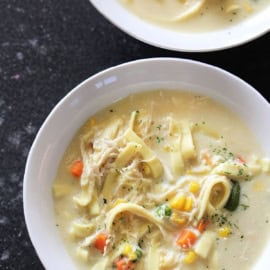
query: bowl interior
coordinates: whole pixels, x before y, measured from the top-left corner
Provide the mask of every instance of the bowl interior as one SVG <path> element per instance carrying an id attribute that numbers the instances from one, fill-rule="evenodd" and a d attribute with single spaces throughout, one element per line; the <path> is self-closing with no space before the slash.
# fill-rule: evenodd
<path id="1" fill-rule="evenodd" d="M 110 21 L 125 32 L 143 42 L 159 47 L 172 50 L 192 52 L 213 51 L 233 47 L 245 43 L 262 35 L 270 30 L 270 6 L 269 6 L 254 16 L 247 19 L 240 23 L 224 29 L 215 31 L 198 33 L 183 33 L 161 27 L 147 22 L 134 15 L 127 10 L 116 0 L 111 0 L 109 6 L 106 1 L 94 0 L 89 1 Z"/>
<path id="2" fill-rule="evenodd" d="M 32 146 L 27 162 L 24 180 L 24 209 L 27 226 L 31 239 L 42 262 L 47 269 L 77 269 L 73 261 L 66 252 L 55 223 L 54 208 L 51 187 L 55 177 L 57 168 L 65 150 L 74 135 L 79 128 L 92 114 L 111 103 L 132 93 L 159 88 L 187 90 L 209 96 L 230 108 L 240 116 L 254 132 L 258 140 L 264 148 L 266 155 L 270 156 L 270 129 L 269 122 L 270 106 L 264 98 L 250 86 L 236 77 L 220 69 L 194 61 L 168 58 L 157 58 L 155 59 L 141 60 L 125 64 L 109 69 L 90 78 L 78 86 L 72 91 L 59 103 L 48 117 L 39 132 Z M 257 269 L 264 269 L 267 262 L 266 254 L 270 252 L 270 243 L 265 254 L 259 262 Z"/>

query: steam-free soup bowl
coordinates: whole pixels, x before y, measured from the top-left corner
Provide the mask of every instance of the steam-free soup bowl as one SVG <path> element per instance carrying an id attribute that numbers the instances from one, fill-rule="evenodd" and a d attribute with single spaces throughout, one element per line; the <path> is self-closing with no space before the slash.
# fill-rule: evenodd
<path id="1" fill-rule="evenodd" d="M 57 168 L 66 148 L 77 131 L 91 115 L 108 105 L 132 93 L 160 88 L 185 90 L 208 96 L 228 107 L 240 116 L 254 133 L 269 158 L 270 154 L 270 127 L 269 123 L 270 105 L 256 90 L 242 80 L 223 70 L 203 63 L 180 59 L 170 58 L 153 58 L 126 63 L 103 71 L 91 77 L 79 85 L 60 101 L 49 115 L 39 131 L 35 139 L 28 157 L 25 171 L 23 193 L 25 219 L 30 237 L 40 259 L 47 270 L 61 269 L 70 270 L 77 269 L 75 263 L 68 254 L 62 241 L 56 225 L 52 190 L 52 184 L 56 175 Z M 269 245 L 265 248 L 254 269 L 259 270 L 269 269 L 270 240 Z"/>
<path id="2" fill-rule="evenodd" d="M 104 15 L 109 21 L 128 34 L 139 40 L 154 46 L 171 50 L 180 51 L 193 52 L 214 51 L 234 47 L 252 40 L 270 31 L 270 5 L 255 15 L 247 18 L 239 23 L 234 24 L 228 23 L 228 27 L 224 27 L 224 29 L 211 31 L 205 31 L 201 32 L 197 31 L 188 32 L 172 30 L 152 23 L 144 20 L 133 14 L 120 4 L 118 0 L 110 0 L 110 2 L 97 0 L 89 0 L 103 16 Z"/>

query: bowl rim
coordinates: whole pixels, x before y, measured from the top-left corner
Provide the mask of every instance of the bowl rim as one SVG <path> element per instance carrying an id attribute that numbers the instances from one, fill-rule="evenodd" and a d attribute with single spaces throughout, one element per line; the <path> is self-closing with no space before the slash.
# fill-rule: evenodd
<path id="1" fill-rule="evenodd" d="M 36 252 L 40 260 L 45 267 L 49 269 L 48 265 L 48 260 L 47 256 L 42 252 L 40 243 L 34 234 L 35 229 L 33 226 L 33 222 L 31 214 L 33 214 L 28 207 L 29 202 L 28 191 L 30 184 L 34 180 L 30 178 L 31 168 L 31 161 L 34 157 L 35 152 L 37 152 L 40 144 L 41 144 L 43 134 L 45 131 L 49 122 L 52 121 L 52 116 L 58 113 L 58 110 L 63 106 L 65 106 L 65 103 L 75 95 L 78 91 L 97 78 L 112 72 L 116 69 L 128 68 L 138 64 L 151 63 L 155 63 L 157 62 L 161 65 L 165 63 L 177 62 L 184 64 L 198 65 L 200 69 L 201 68 L 209 68 L 213 71 L 226 76 L 234 80 L 239 84 L 241 84 L 246 88 L 253 92 L 267 110 L 270 112 L 270 105 L 264 97 L 250 85 L 238 77 L 227 71 L 215 66 L 198 61 L 187 59 L 180 58 L 162 57 L 155 58 L 148 58 L 131 61 L 114 66 L 103 70 L 91 76 L 76 86 L 60 100 L 50 112 L 41 126 L 34 140 L 28 155 L 25 168 L 23 183 L 23 208 L 26 226 L 30 238 Z"/>
<path id="2" fill-rule="evenodd" d="M 146 21 L 138 17 L 125 9 L 117 0 L 113 0 L 110 6 L 99 0 L 90 0 L 91 4 L 109 21 L 121 30 L 130 36 L 135 38 L 140 41 L 147 44 L 164 49 L 175 51 L 188 52 L 207 52 L 223 50 L 239 46 L 245 44 L 262 36 L 270 32 L 270 16 L 266 15 L 270 12 L 270 6 L 265 10 L 259 11 L 264 15 L 253 15 L 254 24 L 249 24 L 245 21 L 236 24 L 231 27 L 208 32 L 196 32 L 192 33 L 188 32 L 178 32 L 165 27 L 162 27 Z M 112 12 L 112 7 L 117 7 L 117 12 Z M 119 16 L 119 12 L 121 12 L 121 16 Z M 145 29 L 142 32 L 141 29 Z"/>

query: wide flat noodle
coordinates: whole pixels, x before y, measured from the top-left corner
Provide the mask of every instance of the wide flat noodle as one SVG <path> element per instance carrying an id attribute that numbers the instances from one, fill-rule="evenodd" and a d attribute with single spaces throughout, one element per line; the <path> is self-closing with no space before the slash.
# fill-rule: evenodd
<path id="1" fill-rule="evenodd" d="M 106 227 L 110 233 L 113 229 L 113 225 L 112 227 L 113 222 L 117 215 L 121 213 L 128 212 L 145 219 L 150 222 L 155 224 L 160 230 L 163 234 L 167 234 L 166 233 L 164 229 L 170 230 L 174 228 L 170 225 L 166 223 L 161 219 L 155 216 L 155 215 L 148 211 L 144 208 L 136 204 L 132 203 L 120 203 L 115 207 L 107 213 L 107 217 L 105 221 Z"/>
<path id="2" fill-rule="evenodd" d="M 142 16 L 153 20 L 167 22 L 180 21 L 187 18 L 191 17 L 198 12 L 202 7 L 205 1 L 206 0 L 167 0 L 163 1 L 153 0 L 121 0 L 123 2 L 131 7 L 137 13 Z M 151 10 L 151 12 L 148 11 Z"/>
<path id="3" fill-rule="evenodd" d="M 163 172 L 163 168 L 161 163 L 158 159 L 156 155 L 145 143 L 136 133 L 129 128 L 128 128 L 125 133 L 124 136 L 128 141 L 137 143 L 137 144 L 141 145 L 140 149 L 137 151 L 140 153 L 144 160 L 143 161 L 150 167 L 152 174 L 155 177 L 153 178 L 158 178 Z"/>
<path id="4" fill-rule="evenodd" d="M 180 124 L 170 117 L 169 119 L 170 143 L 170 156 L 171 160 L 172 172 L 176 175 L 181 175 L 184 171 L 184 163 L 182 155 L 181 146 L 182 136 Z"/>
<path id="5" fill-rule="evenodd" d="M 183 121 L 181 127 L 182 125 L 182 133 L 183 137 L 181 143 L 181 148 L 183 157 L 185 161 L 195 158 L 196 154 L 195 146 L 193 140 L 192 132 L 191 131 L 191 127 L 189 123 L 185 121 Z"/>
<path id="6" fill-rule="evenodd" d="M 204 215 L 206 213 L 211 215 L 212 214 L 217 210 L 218 210 L 224 207 L 224 206 L 228 200 L 231 192 L 231 184 L 229 179 L 224 176 L 214 175 L 210 175 L 212 176 L 208 176 L 206 180 L 204 181 L 202 189 L 199 198 L 199 206 L 197 216 L 198 220 L 200 220 Z"/>

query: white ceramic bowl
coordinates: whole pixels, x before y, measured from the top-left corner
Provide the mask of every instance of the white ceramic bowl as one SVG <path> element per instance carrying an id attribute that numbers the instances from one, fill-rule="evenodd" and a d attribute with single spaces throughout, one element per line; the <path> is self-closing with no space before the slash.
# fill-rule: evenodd
<path id="1" fill-rule="evenodd" d="M 170 58 L 155 58 L 136 61 L 120 65 L 101 72 L 83 82 L 68 94 L 52 111 L 41 128 L 33 144 L 27 161 L 24 179 L 24 190 L 23 194 L 25 219 L 32 242 L 42 262 L 47 270 L 61 269 L 70 270 L 76 270 L 75 264 L 66 252 L 55 223 L 54 208 L 51 187 L 55 177 L 57 168 L 65 150 L 77 130 L 95 112 L 117 100 L 135 92 L 164 87 L 168 88 L 188 90 L 212 97 L 215 100 L 222 103 L 234 111 L 247 122 L 248 126 L 255 131 L 258 140 L 266 151 L 266 155 L 270 156 L 270 128 L 269 124 L 270 104 L 257 92 L 250 86 L 243 81 L 227 72 L 209 65 L 194 61 Z M 264 270 L 268 264 L 267 253 L 270 254 L 270 243 L 255 270 Z"/>
<path id="2" fill-rule="evenodd" d="M 233 25 L 225 29 L 215 31 L 198 33 L 193 32 L 193 33 L 178 32 L 155 25 L 141 19 L 128 11 L 116 0 L 105 1 L 99 0 L 89 0 L 96 8 L 102 14 L 110 21 L 123 31 L 137 39 L 151 45 L 170 50 L 192 52 L 214 51 L 232 47 L 248 42 L 270 31 L 270 6 L 254 16 L 253 16 L 238 24 Z"/>

